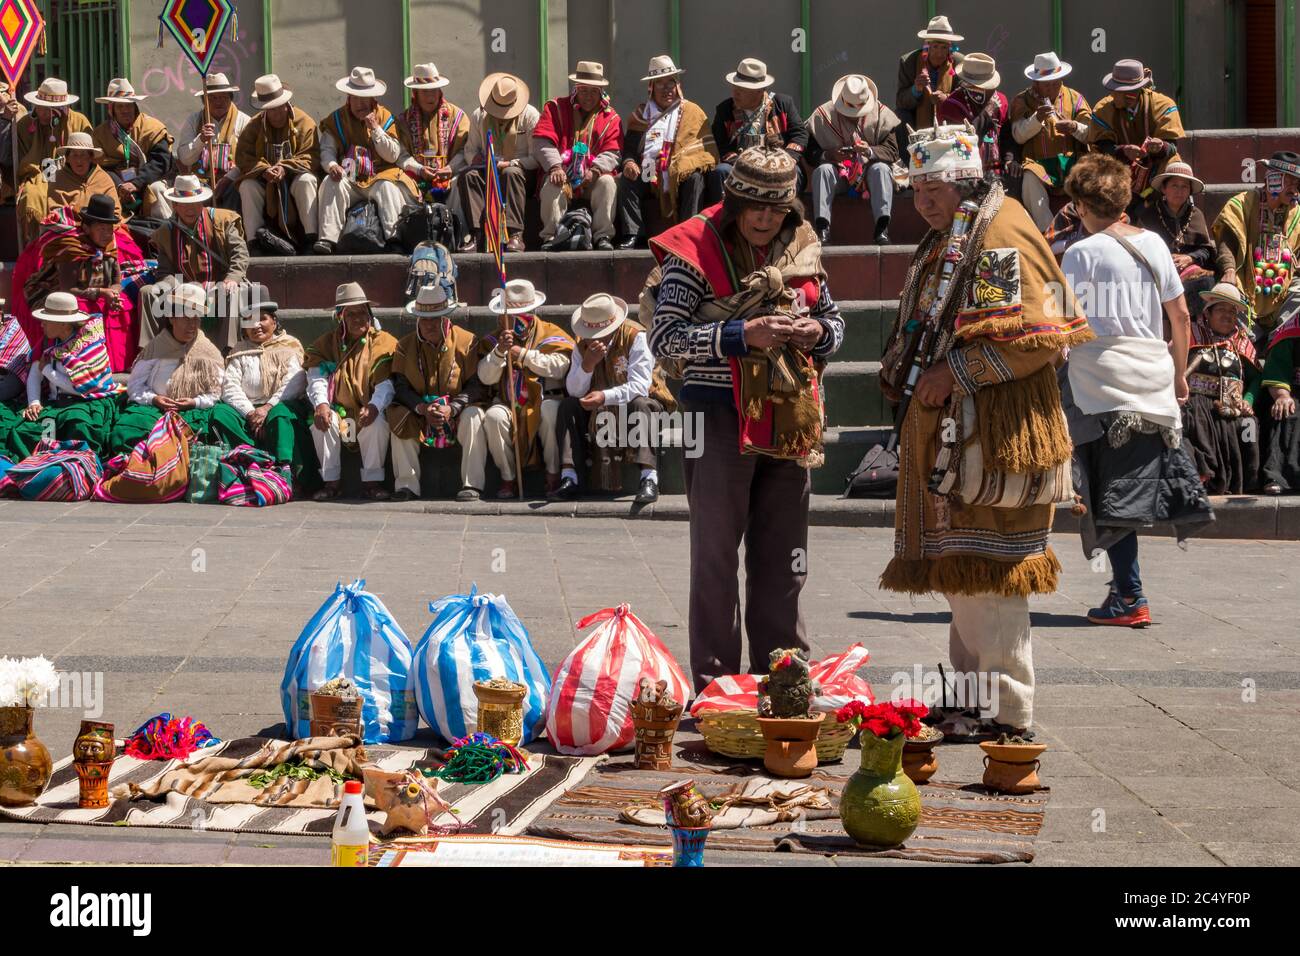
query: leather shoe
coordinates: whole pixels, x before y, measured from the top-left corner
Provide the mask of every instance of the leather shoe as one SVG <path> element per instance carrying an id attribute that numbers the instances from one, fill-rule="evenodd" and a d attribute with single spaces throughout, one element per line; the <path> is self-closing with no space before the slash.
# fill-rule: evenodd
<path id="1" fill-rule="evenodd" d="M 336 246 L 334 242 L 326 239 L 320 239 L 315 244 L 312 249 L 313 254 L 318 255 L 331 255 L 334 253 Z"/>
<path id="2" fill-rule="evenodd" d="M 615 248 L 619 250 L 632 250 L 638 248 L 640 243 L 636 236 L 629 236 L 620 240 L 615 244 Z"/>
<path id="3" fill-rule="evenodd" d="M 828 245 L 830 240 L 830 228 L 829 224 L 817 226 L 816 229 L 816 235 L 818 242 L 822 245 Z"/>
<path id="4" fill-rule="evenodd" d="M 513 236 L 507 241 L 505 250 L 509 252 L 524 252 L 526 247 L 522 237 L 518 236 Z"/>
<path id="5" fill-rule="evenodd" d="M 464 236 L 460 244 L 458 251 L 464 253 L 472 253 L 476 251 L 477 247 L 477 239 L 472 232 Z"/>
<path id="6" fill-rule="evenodd" d="M 465 486 L 455 495 L 455 500 L 459 502 L 468 502 L 480 500 L 482 495 L 480 490 L 471 486 Z"/>
<path id="7" fill-rule="evenodd" d="M 877 221 L 873 237 L 873 244 L 880 245 L 888 245 L 890 241 L 887 230 L 889 223 L 889 217 L 882 217 Z"/>
<path id="8" fill-rule="evenodd" d="M 575 500 L 579 495 L 579 487 L 576 481 L 568 477 L 564 477 L 555 489 L 548 491 L 547 496 L 548 498 L 560 500 Z"/>
<path id="9" fill-rule="evenodd" d="M 499 491 L 497 493 L 497 498 L 501 500 L 514 499 L 518 497 L 518 492 L 516 482 L 512 481 L 502 481 Z"/>
<path id="10" fill-rule="evenodd" d="M 561 475 L 558 473 L 551 473 L 547 472 L 545 476 L 545 484 L 544 488 L 545 492 L 548 496 L 558 488 L 561 482 Z"/>
<path id="11" fill-rule="evenodd" d="M 594 240 L 594 249 L 598 251 L 612 251 L 614 247 L 610 238 L 606 237 L 602 237 Z"/>
<path id="12" fill-rule="evenodd" d="M 650 478 L 645 478 L 640 483 L 637 495 L 634 500 L 636 504 L 643 505 L 655 502 L 659 497 L 659 493 L 657 482 Z"/>

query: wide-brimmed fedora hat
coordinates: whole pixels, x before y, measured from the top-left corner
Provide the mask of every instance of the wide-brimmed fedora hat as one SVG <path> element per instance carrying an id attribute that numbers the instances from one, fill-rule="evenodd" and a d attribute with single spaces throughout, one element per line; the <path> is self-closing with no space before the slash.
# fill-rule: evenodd
<path id="1" fill-rule="evenodd" d="M 109 82 L 105 96 L 95 98 L 95 102 L 101 104 L 137 104 L 147 98 L 147 94 L 138 94 L 128 79 L 124 78 L 113 78 Z"/>
<path id="2" fill-rule="evenodd" d="M 209 304 L 209 298 L 208 293 L 204 286 L 197 283 L 184 283 L 175 287 L 166 298 L 171 307 L 167 314 L 168 318 L 189 317 L 203 317 L 208 312 Z"/>
<path id="3" fill-rule="evenodd" d="M 413 74 L 405 79 L 404 84 L 408 89 L 438 89 L 449 85 L 450 79 L 440 74 L 436 64 L 431 63 L 416 64 L 413 68 Z"/>
<path id="4" fill-rule="evenodd" d="M 257 327 L 263 314 L 268 312 L 277 314 L 279 306 L 277 302 L 273 299 L 267 286 L 260 283 L 252 283 L 240 291 L 239 309 L 240 323 L 240 328 L 252 328 Z"/>
<path id="5" fill-rule="evenodd" d="M 649 62 L 647 75 L 641 78 L 641 82 L 649 82 L 673 76 L 678 76 L 684 74 L 685 70 L 676 66 L 671 56 L 667 54 L 652 56 Z"/>
<path id="6" fill-rule="evenodd" d="M 439 282 L 434 284 L 422 286 L 418 291 L 415 299 L 407 303 L 404 309 L 407 315 L 416 318 L 438 318 L 446 316 L 457 309 L 459 304 L 448 296 L 446 289 Z"/>
<path id="7" fill-rule="evenodd" d="M 503 289 L 499 288 L 493 292 L 489 305 L 490 311 L 496 314 L 507 314 L 512 315 L 532 312 L 546 301 L 545 294 L 538 292 L 530 281 L 524 279 L 508 280 Z"/>
<path id="8" fill-rule="evenodd" d="M 43 81 L 38 89 L 25 94 L 24 99 L 32 105 L 53 108 L 63 108 L 72 106 L 79 101 L 79 96 L 69 93 L 67 83 L 63 80 L 54 77 L 50 77 Z"/>
<path id="9" fill-rule="evenodd" d="M 260 111 L 271 109 L 289 103 L 293 96 L 293 91 L 284 87 L 278 75 L 274 74 L 268 74 L 258 77 L 254 82 L 254 90 L 251 100 L 253 105 Z"/>
<path id="10" fill-rule="evenodd" d="M 350 95 L 367 98 L 377 98 L 383 96 L 387 91 L 387 85 L 376 77 L 374 70 L 368 67 L 354 67 L 348 76 L 343 78 L 336 82 L 336 89 Z"/>
<path id="11" fill-rule="evenodd" d="M 755 58 L 745 58 L 740 61 L 735 71 L 727 74 L 725 78 L 727 83 L 733 86 L 755 89 L 764 89 L 770 86 L 775 82 L 775 78 L 768 73 L 766 64 L 762 61 Z"/>
<path id="12" fill-rule="evenodd" d="M 335 303 L 335 309 L 339 310 L 351 305 L 370 305 L 371 301 L 368 297 L 359 283 L 354 281 L 338 285 L 336 290 Z"/>
<path id="13" fill-rule="evenodd" d="M 861 74 L 850 74 L 839 78 L 833 87 L 832 96 L 835 111 L 847 117 L 856 118 L 860 117 L 870 110 L 878 95 L 877 87 L 869 77 Z"/>
<path id="14" fill-rule="evenodd" d="M 1201 299 L 1204 307 L 1207 312 L 1211 305 L 1217 303 L 1225 303 L 1234 306 L 1238 312 L 1244 314 L 1250 310 L 1250 304 L 1235 283 L 1219 282 L 1209 290 L 1201 293 Z"/>
<path id="15" fill-rule="evenodd" d="M 46 296 L 43 306 L 32 310 L 33 317 L 42 321 L 61 323 L 82 323 L 89 320 L 89 316 L 80 311 L 76 297 L 69 293 L 63 292 L 53 292 Z"/>
<path id="16" fill-rule="evenodd" d="M 628 306 L 624 299 L 605 293 L 598 293 L 587 298 L 578 309 L 573 312 L 571 323 L 574 333 L 581 339 L 600 339 L 609 336 L 621 326 L 627 318 Z"/>
<path id="17" fill-rule="evenodd" d="M 520 78 L 507 72 L 498 72 L 488 75 L 480 85 L 478 97 L 480 105 L 487 114 L 499 120 L 509 120 L 521 115 L 528 106 L 530 95 L 529 86 Z"/>
<path id="18" fill-rule="evenodd" d="M 65 144 L 56 148 L 56 154 L 63 155 L 72 150 L 83 150 L 93 152 L 95 161 L 103 156 L 103 150 L 95 144 L 90 133 L 86 132 L 74 132 L 69 134 Z"/>
<path id="19" fill-rule="evenodd" d="M 948 17 L 941 15 L 931 18 L 926 28 L 917 33 L 918 38 L 938 40 L 949 43 L 959 43 L 965 38 L 955 33 L 952 28 Z"/>
<path id="20" fill-rule="evenodd" d="M 197 176 L 189 175 L 180 175 L 175 178 L 173 186 L 164 190 L 164 197 L 171 203 L 204 203 L 213 196 L 212 190 L 203 184 Z"/>
<path id="21" fill-rule="evenodd" d="M 113 197 L 106 194 L 101 193 L 90 196 L 86 206 L 79 213 L 80 220 L 84 223 L 93 223 L 116 224 L 123 221 L 117 212 L 117 207 Z"/>
<path id="22" fill-rule="evenodd" d="M 1266 166 L 1280 171 L 1291 176 L 1300 177 L 1300 155 L 1294 151 L 1275 151 L 1269 159 L 1263 160 Z"/>
<path id="23" fill-rule="evenodd" d="M 1141 89 L 1151 84 L 1151 76 L 1140 60 L 1133 59 L 1121 59 L 1114 64 L 1113 70 L 1104 77 L 1103 84 L 1107 89 L 1117 92 L 1127 92 Z"/>
<path id="24" fill-rule="evenodd" d="M 569 75 L 569 80 L 576 84 L 599 87 L 607 87 L 609 83 L 605 76 L 604 64 L 594 61 L 578 61 L 575 72 Z"/>
<path id="25" fill-rule="evenodd" d="M 982 53 L 971 53 L 966 55 L 963 61 L 957 68 L 956 73 L 961 82 L 982 90 L 996 90 L 1000 84 L 1001 78 L 996 66 L 996 62 L 992 57 Z"/>
<path id="26" fill-rule="evenodd" d="M 1071 64 L 1060 60 L 1054 51 L 1035 55 L 1033 64 L 1025 68 L 1024 75 L 1032 81 L 1046 82 L 1059 79 L 1069 74 L 1072 70 Z"/>
<path id="27" fill-rule="evenodd" d="M 1194 175 L 1192 167 L 1184 162 L 1173 162 L 1168 164 L 1163 172 L 1152 179 L 1151 184 L 1153 188 L 1160 189 L 1164 182 L 1170 178 L 1177 177 L 1191 181 L 1193 193 L 1201 193 L 1204 188 L 1204 183 Z"/>
<path id="28" fill-rule="evenodd" d="M 229 81 L 227 74 L 220 72 L 215 72 L 208 75 L 205 79 L 204 87 L 192 95 L 200 98 L 205 92 L 210 95 L 216 93 L 234 93 L 239 92 L 240 88 Z"/>

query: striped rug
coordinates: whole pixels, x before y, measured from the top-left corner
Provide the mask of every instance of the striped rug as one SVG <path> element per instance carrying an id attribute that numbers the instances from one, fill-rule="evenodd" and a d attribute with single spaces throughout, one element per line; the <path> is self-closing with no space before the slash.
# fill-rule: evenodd
<path id="1" fill-rule="evenodd" d="M 275 808 L 243 804 L 214 804 L 170 792 L 161 802 L 113 800 L 105 810 L 78 809 L 78 781 L 70 755 L 57 763 L 48 786 L 35 805 L 21 808 L 0 807 L 0 816 L 27 822 L 176 828 L 282 834 L 330 835 L 336 811 L 332 809 Z M 439 793 L 457 810 L 464 834 L 518 835 L 558 796 L 584 777 L 600 759 L 532 754 L 527 773 L 501 777 L 486 785 L 439 784 Z M 124 783 L 146 784 L 176 765 L 177 761 L 143 761 L 121 755 L 114 761 L 109 780 L 110 789 Z M 434 751 L 370 744 L 366 749 L 372 760 L 384 771 L 401 771 L 431 760 Z M 191 759 L 219 755 L 238 758 L 255 753 L 266 743 L 266 738 L 237 738 L 197 752 Z M 368 814 L 372 832 L 376 834 L 385 814 L 375 811 Z M 445 816 L 434 822 L 449 823 Z"/>
<path id="2" fill-rule="evenodd" d="M 1034 840 L 1044 821 L 1048 790 L 1024 796 L 1000 795 L 987 790 L 982 785 L 932 781 L 920 787 L 923 813 L 919 827 L 901 848 L 879 851 L 862 849 L 845 834 L 837 814 L 832 817 L 729 830 L 716 830 L 708 836 L 708 848 L 715 850 L 788 851 L 836 855 L 875 856 L 940 863 L 991 863 L 1030 862 L 1034 856 Z M 550 838 L 635 845 L 667 846 L 672 841 L 666 829 L 640 826 L 619 820 L 621 807 L 654 799 L 661 787 L 692 777 L 707 798 L 737 789 L 762 771 L 752 766 L 734 766 L 718 769 L 693 764 L 668 772 L 634 770 L 626 759 L 615 759 L 593 768 L 579 784 L 563 794 L 526 829 L 529 834 Z M 848 776 L 839 767 L 816 770 L 807 783 L 828 789 L 836 806 Z"/>

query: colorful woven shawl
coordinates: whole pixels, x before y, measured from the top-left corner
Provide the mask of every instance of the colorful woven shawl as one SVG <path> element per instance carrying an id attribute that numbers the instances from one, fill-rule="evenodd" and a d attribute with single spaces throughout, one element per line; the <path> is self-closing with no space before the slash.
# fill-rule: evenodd
<path id="1" fill-rule="evenodd" d="M 292 500 L 292 485 L 287 468 L 279 468 L 270 454 L 248 445 L 240 445 L 222 457 L 218 471 L 218 499 L 220 503 L 234 506 L 261 507 L 286 503 Z"/>
<path id="2" fill-rule="evenodd" d="M 31 353 L 30 345 L 19 321 L 14 317 L 6 317 L 0 324 L 0 371 L 15 375 L 22 381 L 26 382 Z"/>
<path id="3" fill-rule="evenodd" d="M 47 344 L 42 357 L 42 362 L 57 361 L 62 365 L 78 394 L 84 401 L 111 397 L 122 391 L 122 386 L 114 381 L 104 334 L 102 318 L 96 315 L 82 325 L 75 335 L 66 340 Z"/>
<path id="4" fill-rule="evenodd" d="M 84 501 L 91 497 L 102 473 L 98 457 L 85 442 L 42 440 L 32 455 L 10 467 L 0 480 L 0 496 L 16 494 L 27 500 L 50 501 Z"/>

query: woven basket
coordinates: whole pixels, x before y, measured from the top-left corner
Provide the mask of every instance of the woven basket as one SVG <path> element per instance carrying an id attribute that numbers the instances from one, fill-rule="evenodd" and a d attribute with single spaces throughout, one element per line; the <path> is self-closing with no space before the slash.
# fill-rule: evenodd
<path id="1" fill-rule="evenodd" d="M 762 759 L 766 748 L 766 742 L 759 724 L 756 711 L 744 710 L 708 711 L 696 719 L 696 727 L 703 737 L 705 744 L 710 751 L 728 757 L 746 759 Z M 816 742 L 816 749 L 819 762 L 825 763 L 840 760 L 856 732 L 852 725 L 838 723 L 831 714 L 824 722 Z"/>

